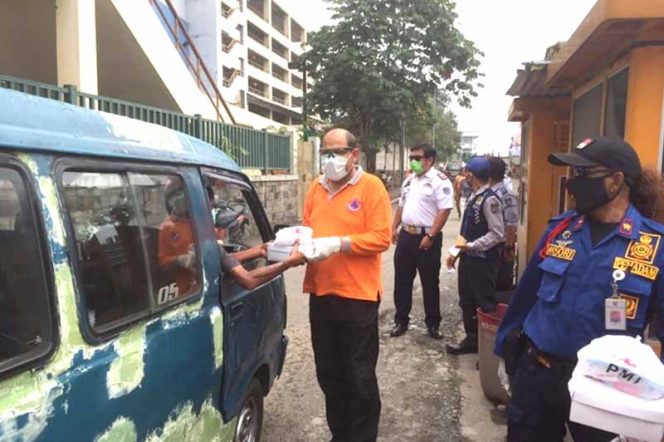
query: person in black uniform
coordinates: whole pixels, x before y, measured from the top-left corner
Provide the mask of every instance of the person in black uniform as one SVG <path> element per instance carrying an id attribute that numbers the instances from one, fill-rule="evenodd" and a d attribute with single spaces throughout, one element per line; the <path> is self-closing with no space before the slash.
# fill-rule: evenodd
<path id="1" fill-rule="evenodd" d="M 458 288 L 466 337 L 458 345 L 447 345 L 446 350 L 451 354 L 459 354 L 478 353 L 478 334 L 476 310 L 480 308 L 486 313 L 495 312 L 497 305 L 495 285 L 499 267 L 500 252 L 498 247 L 503 239 L 504 230 L 501 201 L 489 186 L 489 163 L 486 158 L 474 157 L 468 163 L 468 179 L 473 189 L 463 216 L 460 236 L 457 240 L 456 246 L 460 251 L 460 258 L 458 278 Z M 457 257 L 450 255 L 447 260 L 447 268 L 454 268 Z"/>

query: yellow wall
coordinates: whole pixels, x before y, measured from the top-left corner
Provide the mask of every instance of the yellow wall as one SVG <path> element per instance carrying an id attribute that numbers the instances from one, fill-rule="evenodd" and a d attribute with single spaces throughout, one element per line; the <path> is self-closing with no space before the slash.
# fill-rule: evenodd
<path id="1" fill-rule="evenodd" d="M 560 134 L 555 132 L 557 125 L 561 123 L 567 124 L 569 120 L 570 99 L 566 97 L 554 99 L 543 98 L 531 100 L 529 104 L 528 133 L 527 132 L 529 150 L 527 155 L 526 174 L 527 198 L 525 208 L 526 226 L 520 226 L 518 239 L 519 255 L 519 268 L 521 272 L 525 268 L 525 261 L 531 256 L 538 241 L 547 226 L 549 219 L 557 214 L 558 199 L 559 177 L 566 174 L 565 168 L 555 167 L 548 163 L 548 155 L 552 153 L 567 150 L 567 144 L 561 144 Z"/>
<path id="2" fill-rule="evenodd" d="M 658 168 L 662 128 L 662 116 L 664 92 L 664 46 L 637 48 L 630 53 L 630 79 L 629 77 L 625 138 L 637 151 L 644 166 Z"/>

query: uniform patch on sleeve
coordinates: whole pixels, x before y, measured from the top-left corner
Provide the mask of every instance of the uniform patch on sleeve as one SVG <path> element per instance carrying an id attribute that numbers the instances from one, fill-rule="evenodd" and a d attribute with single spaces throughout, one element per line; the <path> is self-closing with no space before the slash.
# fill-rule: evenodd
<path id="1" fill-rule="evenodd" d="M 500 206 L 498 202 L 498 201 L 494 201 L 496 200 L 490 202 L 490 209 L 491 213 L 495 214 L 499 214 L 500 212 Z"/>

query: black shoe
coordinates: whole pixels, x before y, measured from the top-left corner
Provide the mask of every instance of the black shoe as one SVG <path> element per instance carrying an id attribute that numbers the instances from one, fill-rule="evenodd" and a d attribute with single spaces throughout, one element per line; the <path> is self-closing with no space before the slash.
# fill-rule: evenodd
<path id="1" fill-rule="evenodd" d="M 466 337 L 457 345 L 446 345 L 446 349 L 447 353 L 454 355 L 471 354 L 478 354 L 478 346 L 477 342 Z"/>
<path id="2" fill-rule="evenodd" d="M 428 327 L 427 330 L 428 335 L 432 338 L 438 340 L 442 339 L 442 336 L 438 328 L 436 327 Z"/>
<path id="3" fill-rule="evenodd" d="M 390 332 L 390 336 L 393 337 L 398 337 L 403 335 L 407 332 L 408 328 L 409 327 L 405 324 L 396 324 L 392 329 Z"/>

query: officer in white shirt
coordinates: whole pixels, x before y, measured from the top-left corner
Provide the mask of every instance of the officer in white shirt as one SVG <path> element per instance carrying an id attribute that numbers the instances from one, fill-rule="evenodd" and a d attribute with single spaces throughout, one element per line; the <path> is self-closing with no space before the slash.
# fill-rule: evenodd
<path id="1" fill-rule="evenodd" d="M 394 299 L 396 310 L 394 327 L 391 332 L 392 337 L 402 336 L 407 330 L 412 303 L 412 292 L 415 275 L 419 272 L 422 285 L 425 313 L 425 321 L 429 336 L 435 339 L 442 339 L 438 326 L 441 320 L 440 309 L 439 275 L 441 262 L 442 235 L 441 231 L 447 220 L 454 203 L 452 183 L 445 175 L 434 168 L 436 157 L 436 150 L 431 145 L 418 145 L 410 149 L 410 165 L 411 173 L 403 184 L 399 204 L 394 217 L 392 229 L 392 242 L 397 245 L 394 257 L 395 274 Z"/>

